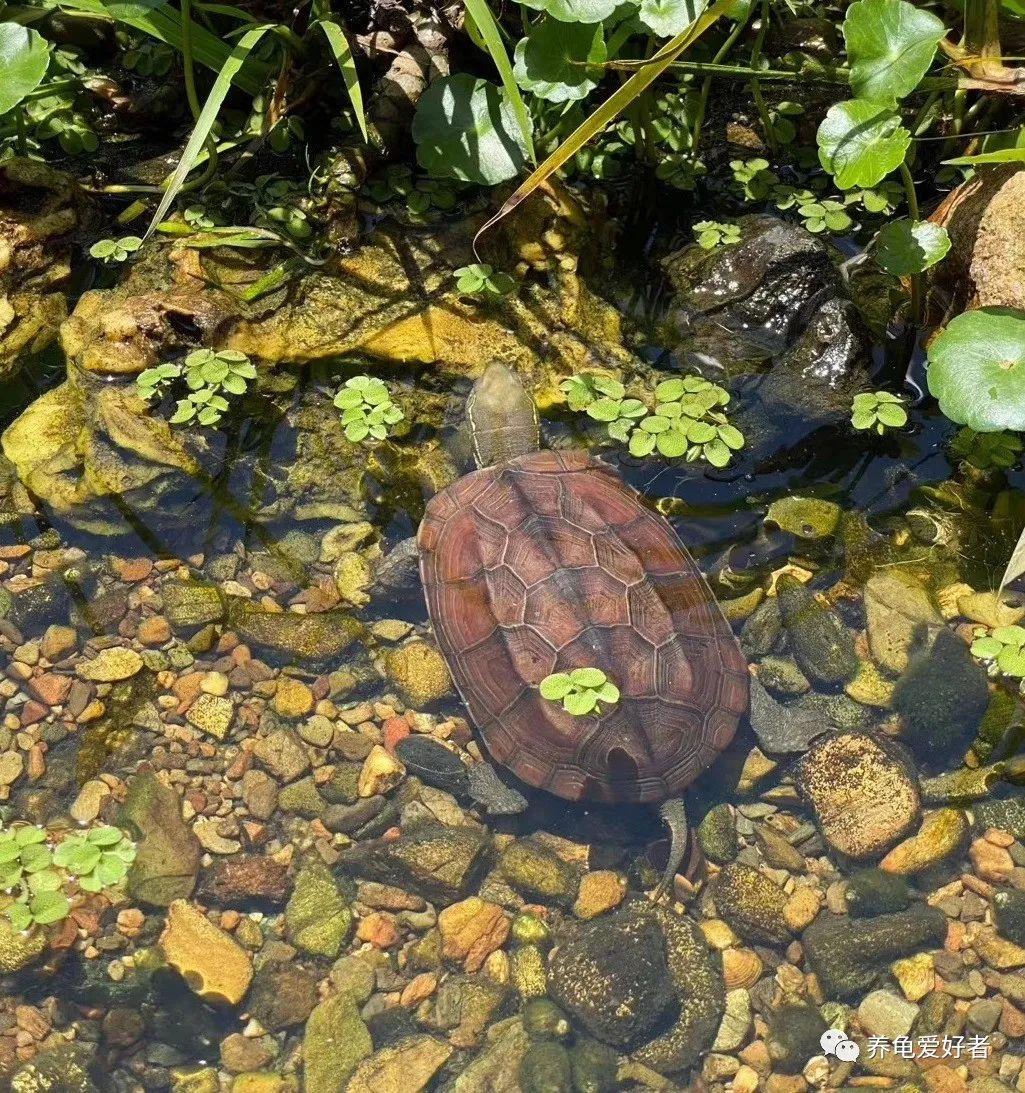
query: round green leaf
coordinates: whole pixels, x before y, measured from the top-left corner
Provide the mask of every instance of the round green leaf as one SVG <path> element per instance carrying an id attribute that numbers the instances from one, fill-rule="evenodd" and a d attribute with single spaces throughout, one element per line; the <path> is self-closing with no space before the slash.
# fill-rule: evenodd
<path id="1" fill-rule="evenodd" d="M 28 877 L 27 882 L 29 890 L 36 894 L 47 891 L 57 891 L 62 887 L 62 881 L 60 875 L 51 869 L 45 869 Z"/>
<path id="2" fill-rule="evenodd" d="M 840 189 L 875 186 L 903 162 L 910 143 L 910 133 L 902 125 L 896 112 L 873 102 L 855 99 L 839 103 L 830 108 L 816 132 L 820 163 L 834 178 Z"/>
<path id="3" fill-rule="evenodd" d="M 39 893 L 30 900 L 29 908 L 35 922 L 41 925 L 51 924 L 63 920 L 70 913 L 70 904 L 63 892 L 56 891 Z"/>
<path id="4" fill-rule="evenodd" d="M 16 841 L 19 846 L 24 848 L 28 846 L 45 842 L 47 835 L 46 830 L 32 824 L 27 824 L 15 828 L 13 832 Z"/>
<path id="5" fill-rule="evenodd" d="M 976 639 L 971 645 L 970 650 L 973 655 L 982 659 L 992 659 L 998 656 L 1004 648 L 1001 642 L 990 636 Z"/>
<path id="6" fill-rule="evenodd" d="M 566 695 L 563 702 L 564 710 L 575 716 L 583 716 L 592 712 L 597 704 L 597 694 L 592 690 L 587 689 L 580 692 L 572 692 Z"/>
<path id="7" fill-rule="evenodd" d="M 597 24 L 610 17 L 621 4 L 621 0 L 524 0 L 525 5 L 530 8 L 547 12 L 556 20 L 568 23 L 578 23 Z"/>
<path id="8" fill-rule="evenodd" d="M 705 459 L 713 466 L 719 468 L 725 467 L 728 463 L 731 457 L 730 449 L 718 438 L 702 446 L 702 453 Z"/>
<path id="9" fill-rule="evenodd" d="M 573 670 L 570 674 L 570 680 L 574 685 L 587 688 L 599 688 L 605 684 L 607 680 L 606 674 L 599 669 L 591 667 L 584 667 Z"/>
<path id="10" fill-rule="evenodd" d="M 87 838 L 89 842 L 102 847 L 111 847 L 117 845 L 124 837 L 123 832 L 117 827 L 107 825 L 90 830 L 87 834 Z"/>
<path id="11" fill-rule="evenodd" d="M 889 403 L 884 403 L 877 408 L 876 413 L 879 422 L 885 426 L 892 428 L 899 428 L 907 424 L 908 416 L 906 412 L 902 406 Z"/>
<path id="12" fill-rule="evenodd" d="M 621 402 L 603 396 L 592 403 L 587 407 L 586 414 L 596 420 L 602 422 L 611 422 L 619 418 L 621 409 Z"/>
<path id="13" fill-rule="evenodd" d="M 649 455 L 654 451 L 656 444 L 656 439 L 655 435 L 638 429 L 633 432 L 630 439 L 629 446 L 629 450 L 632 455 L 638 458 L 643 458 Z"/>
<path id="14" fill-rule="evenodd" d="M 1025 628 L 1015 625 L 995 628 L 991 636 L 1002 645 L 1017 648 L 1025 647 Z"/>
<path id="15" fill-rule="evenodd" d="M 670 402 L 679 400 L 689 390 L 683 379 L 671 379 L 660 382 L 655 389 L 655 396 L 657 401 L 662 402 Z"/>
<path id="16" fill-rule="evenodd" d="M 49 64 L 50 44 L 35 31 L 13 22 L 2 22 L 0 26 L 0 115 L 4 115 L 15 107 L 41 83 Z"/>
<path id="17" fill-rule="evenodd" d="M 668 458 L 677 458 L 683 455 L 687 449 L 688 443 L 685 433 L 677 428 L 658 434 L 656 438 L 656 443 L 659 453 Z"/>
<path id="18" fill-rule="evenodd" d="M 886 272 L 899 277 L 906 277 L 922 272 L 939 262 L 949 251 L 950 240 L 945 227 L 926 221 L 917 223 L 903 217 L 886 225 L 877 235 L 875 245 L 875 256 L 878 263 Z"/>
<path id="19" fill-rule="evenodd" d="M 560 103 L 583 99 L 596 87 L 603 74 L 601 67 L 607 56 L 602 25 L 560 23 L 553 19 L 541 19 L 516 46 L 514 72 L 517 84 L 546 101 Z"/>
<path id="20" fill-rule="evenodd" d="M 90 873 L 97 865 L 101 856 L 101 849 L 97 846 L 84 839 L 70 838 L 59 845 L 54 856 L 54 862 L 59 866 L 78 876 Z"/>
<path id="21" fill-rule="evenodd" d="M 843 30 L 851 70 L 850 81 L 853 92 L 858 98 L 891 103 L 908 95 L 919 83 L 930 67 L 939 41 L 946 35 L 946 27 L 937 16 L 904 0 L 858 0 L 847 9 Z"/>
<path id="22" fill-rule="evenodd" d="M 462 73 L 434 81 L 421 97 L 412 126 L 418 161 L 436 177 L 449 178 L 491 186 L 515 177 L 526 163 L 527 155 L 513 109 L 502 89 L 491 83 Z"/>
<path id="23" fill-rule="evenodd" d="M 996 661 L 999 669 L 1005 675 L 1017 677 L 1025 677 L 1025 652 L 1019 648 L 1005 647 L 998 656 Z"/>
<path id="24" fill-rule="evenodd" d="M 3 912 L 10 922 L 14 930 L 20 932 L 28 929 L 32 922 L 32 914 L 28 906 L 23 903 L 18 902 L 8 906 Z"/>
<path id="25" fill-rule="evenodd" d="M 606 681 L 601 687 L 597 689 L 597 697 L 599 701 L 610 705 L 619 701 L 620 695 L 620 691 L 618 687 L 610 681 Z"/>
<path id="26" fill-rule="evenodd" d="M 928 347 L 929 366 L 927 376 L 930 393 L 938 399 L 941 411 L 951 420 L 981 433 L 1002 430 L 1025 431 L 1025 313 L 1010 308 L 983 308 L 968 311 L 954 318 Z"/>
<path id="27" fill-rule="evenodd" d="M 692 24 L 707 6 L 706 0 L 641 0 L 638 18 L 645 27 L 658 37 L 675 37 Z"/>
<path id="28" fill-rule="evenodd" d="M 0 837 L 0 865 L 15 861 L 19 859 L 20 849 L 15 839 L 6 833 Z"/>

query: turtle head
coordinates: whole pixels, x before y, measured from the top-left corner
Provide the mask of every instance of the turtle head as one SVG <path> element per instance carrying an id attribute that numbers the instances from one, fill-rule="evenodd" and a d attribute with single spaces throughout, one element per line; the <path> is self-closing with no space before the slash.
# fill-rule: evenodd
<path id="1" fill-rule="evenodd" d="M 490 466 L 537 450 L 539 446 L 538 414 L 535 404 L 514 372 L 504 364 L 492 363 L 474 384 L 467 403 L 467 413 L 475 460 L 478 467 Z"/>

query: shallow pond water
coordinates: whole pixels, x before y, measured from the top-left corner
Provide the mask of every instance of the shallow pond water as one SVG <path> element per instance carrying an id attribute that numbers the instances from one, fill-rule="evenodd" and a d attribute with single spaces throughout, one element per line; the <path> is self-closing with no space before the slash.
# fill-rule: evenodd
<path id="1" fill-rule="evenodd" d="M 981 472 L 950 457 L 953 428 L 928 401 L 911 407 L 908 428 L 882 438 L 777 417 L 775 448 L 738 471 L 627 455 L 561 404 L 542 412 L 544 447 L 592 447 L 671 524 L 710 581 L 751 668 L 752 709 L 723 755 L 686 793 L 691 842 L 670 900 L 648 901 L 669 847 L 651 806 L 568 804 L 504 774 L 499 786 L 469 777 L 485 757 L 436 645 L 408 542 L 433 491 L 427 475 L 391 473 L 418 445 L 460 473 L 470 466 L 461 410 L 472 379 L 380 369 L 398 391 L 443 399 L 442 423 L 415 427 L 387 458 L 372 456 L 348 517 L 276 518 L 274 508 L 301 443 L 297 423 L 366 362 L 345 358 L 278 374 L 210 435 L 216 472 L 182 480 L 155 512 L 123 501 L 121 533 L 100 535 L 40 510 L 6 524 L 0 544 L 0 655 L 3 660 L 0 789 L 5 830 L 39 824 L 56 847 L 75 829 L 115 824 L 132 837 L 135 860 L 97 892 L 67 873 L 70 914 L 20 933 L 0 922 L 0 1071 L 57 1090 L 549 1091 L 683 1088 L 781 1093 L 863 1084 L 988 1092 L 1025 1088 L 1025 813 L 1018 690 L 968 651 L 976 629 L 1016 623 L 1023 613 L 988 596 L 1020 528 L 1021 472 Z M 682 359 L 647 336 L 671 308 L 650 267 L 591 285 L 631 320 L 634 379 L 679 373 Z M 4 427 L 64 379 L 64 361 L 54 352 L 0 390 Z M 907 366 L 893 346 L 874 345 L 871 384 L 898 388 Z M 759 402 L 760 372 L 732 384 L 731 415 Z"/>

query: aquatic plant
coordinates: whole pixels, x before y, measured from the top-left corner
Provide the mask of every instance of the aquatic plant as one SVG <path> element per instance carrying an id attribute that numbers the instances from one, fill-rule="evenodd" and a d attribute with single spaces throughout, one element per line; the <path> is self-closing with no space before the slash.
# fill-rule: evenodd
<path id="1" fill-rule="evenodd" d="M 699 221 L 692 226 L 698 244 L 702 249 L 711 250 L 718 246 L 723 245 L 738 244 L 742 238 L 739 226 L 733 224 L 710 221 Z"/>
<path id="2" fill-rule="evenodd" d="M 145 370 L 136 379 L 137 392 L 148 401 L 165 394 L 182 377 L 190 393 L 178 400 L 175 412 L 170 419 L 171 424 L 185 424 L 195 420 L 202 426 L 216 425 L 230 405 L 225 395 L 236 396 L 244 394 L 248 386 L 248 381 L 256 376 L 256 369 L 246 354 L 238 351 L 201 348 L 191 352 L 180 362 L 165 362 Z"/>
<path id="3" fill-rule="evenodd" d="M 1025 627 L 1013 625 L 995 628 L 990 634 L 983 629 L 976 630 L 976 636 L 970 647 L 971 653 L 979 659 L 988 662 L 992 671 L 1008 676 L 1025 677 Z"/>
<path id="4" fill-rule="evenodd" d="M 85 891 L 96 892 L 116 884 L 125 878 L 136 853 L 135 843 L 118 828 L 111 826 L 101 826 L 87 831 L 72 834 L 59 843 L 53 854 L 53 862 L 78 879 L 79 886 Z"/>
<path id="5" fill-rule="evenodd" d="M 383 440 L 389 435 L 390 427 L 405 418 L 402 410 L 394 404 L 385 382 L 365 374 L 349 378 L 334 397 L 334 406 L 342 411 L 341 418 L 346 438 L 355 444 L 365 440 Z"/>
<path id="6" fill-rule="evenodd" d="M 576 412 L 584 411 L 597 400 L 604 397 L 614 400 L 624 399 L 626 392 L 624 385 L 615 379 L 594 373 L 584 373 L 571 377 L 560 384 L 560 390 L 566 395 L 570 409 Z"/>
<path id="7" fill-rule="evenodd" d="M 395 201 L 403 202 L 408 218 L 414 222 L 427 222 L 441 214 L 449 212 L 456 208 L 459 191 L 465 186 L 454 180 L 432 178 L 425 174 L 417 176 L 409 165 L 402 164 L 391 164 L 381 174 L 370 180 L 365 188 L 365 193 L 375 202 L 383 206 Z"/>
<path id="8" fill-rule="evenodd" d="M 454 270 L 457 289 L 461 294 L 487 300 L 497 300 L 512 294 L 516 288 L 516 281 L 511 275 L 503 271 L 496 271 L 491 265 L 484 263 L 474 263 Z"/>
<path id="9" fill-rule="evenodd" d="M 957 432 L 950 444 L 951 454 L 959 459 L 963 459 L 979 470 L 1008 469 L 1017 463 L 1025 445 L 1021 437 L 1014 433 L 1006 431 L 987 433 L 978 433 L 965 426 Z"/>
<path id="10" fill-rule="evenodd" d="M 599 715 L 603 712 L 601 704 L 613 705 L 619 701 L 620 691 L 599 668 L 583 667 L 567 673 L 561 672 L 548 675 L 539 685 L 540 694 L 548 701 L 561 702 L 564 710 L 574 716 Z"/>
<path id="11" fill-rule="evenodd" d="M 902 404 L 902 398 L 887 391 L 864 392 L 854 396 L 852 404 L 851 425 L 858 431 L 874 430 L 881 436 L 887 429 L 900 428 L 907 424 L 908 416 Z"/>
<path id="12" fill-rule="evenodd" d="M 106 263 L 118 263 L 127 261 L 130 256 L 138 251 L 142 245 L 142 240 L 139 236 L 129 235 L 114 239 L 106 238 L 98 241 L 91 246 L 89 250 L 90 255 Z"/>

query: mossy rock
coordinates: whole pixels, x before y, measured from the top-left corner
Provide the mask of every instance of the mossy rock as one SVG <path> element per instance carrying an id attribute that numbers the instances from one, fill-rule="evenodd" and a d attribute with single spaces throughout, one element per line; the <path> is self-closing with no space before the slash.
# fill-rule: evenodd
<path id="1" fill-rule="evenodd" d="M 294 889 L 284 912 L 286 936 L 293 944 L 308 954 L 334 960 L 351 934 L 353 926 L 353 913 L 330 870 L 319 859 L 310 857 L 302 866 L 296 876 Z"/>
<path id="2" fill-rule="evenodd" d="M 6 917 L 0 916 L 0 975 L 12 975 L 30 966 L 47 951 L 48 945 L 45 932 L 38 928 L 28 933 L 15 931 Z"/>
<path id="3" fill-rule="evenodd" d="M 510 845 L 503 854 L 499 863 L 499 870 L 502 876 L 514 890 L 530 899 L 542 902 L 568 906 L 576 896 L 579 886 L 579 877 L 575 870 L 536 840 L 527 838 L 518 840 Z"/>
<path id="4" fill-rule="evenodd" d="M 783 918 L 787 897 L 783 889 L 753 867 L 735 861 L 725 866 L 714 879 L 712 890 L 718 914 L 741 936 L 748 940 L 774 944 L 787 944 L 792 936 Z"/>
<path id="5" fill-rule="evenodd" d="M 228 597 L 228 624 L 242 641 L 260 650 L 276 663 L 306 667 L 324 667 L 338 662 L 343 654 L 364 635 L 363 626 L 346 612 L 337 610 L 310 613 L 286 612 L 271 612 L 243 597 Z"/>
<path id="6" fill-rule="evenodd" d="M 903 876 L 885 872 L 877 868 L 867 868 L 852 874 L 847 883 L 846 900 L 851 916 L 862 918 L 902 911 L 909 906 L 911 892 L 907 881 Z"/>
<path id="7" fill-rule="evenodd" d="M 794 577 L 785 574 L 777 581 L 777 595 L 780 618 L 789 638 L 794 657 L 801 670 L 810 680 L 826 687 L 836 687 L 854 678 L 858 668 L 852 634 L 835 615 L 819 601 L 812 591 Z"/>

